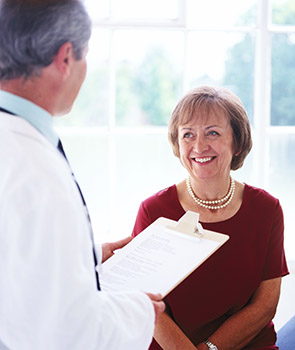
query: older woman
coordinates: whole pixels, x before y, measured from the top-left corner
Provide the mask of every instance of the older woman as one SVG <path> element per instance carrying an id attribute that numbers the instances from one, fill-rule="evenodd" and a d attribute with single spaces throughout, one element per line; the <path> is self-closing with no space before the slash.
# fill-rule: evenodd
<path id="1" fill-rule="evenodd" d="M 159 217 L 163 216 L 177 221 L 188 210 L 200 212 L 200 220 L 204 228 L 230 235 L 230 240 L 166 297 L 167 311 L 157 322 L 154 340 L 150 349 L 189 350 L 222 350 L 255 349 L 263 350 L 278 349 L 276 345 L 276 335 L 272 321 L 275 314 L 280 292 L 281 277 L 288 274 L 283 245 L 283 214 L 279 201 L 265 191 L 237 181 L 231 177 L 231 171 L 241 167 L 252 146 L 250 126 L 247 114 L 240 100 L 228 90 L 209 87 L 200 87 L 188 93 L 178 104 L 173 112 L 169 126 L 169 138 L 174 152 L 188 172 L 188 178 L 177 184 L 163 190 L 142 202 L 137 217 L 133 233 L 134 237 Z"/>

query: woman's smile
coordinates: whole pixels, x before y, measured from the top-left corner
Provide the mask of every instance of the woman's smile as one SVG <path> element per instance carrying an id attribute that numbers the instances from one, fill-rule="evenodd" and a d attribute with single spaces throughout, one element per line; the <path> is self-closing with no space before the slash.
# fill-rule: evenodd
<path id="1" fill-rule="evenodd" d="M 197 163 L 202 164 L 206 164 L 210 162 L 216 158 L 215 156 L 211 157 L 207 157 L 197 158 L 191 158 Z"/>

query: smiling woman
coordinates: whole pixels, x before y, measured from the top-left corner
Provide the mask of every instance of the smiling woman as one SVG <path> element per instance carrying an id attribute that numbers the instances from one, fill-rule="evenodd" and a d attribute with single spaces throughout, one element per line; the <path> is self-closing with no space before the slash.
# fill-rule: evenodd
<path id="1" fill-rule="evenodd" d="M 205 229 L 228 234 L 230 238 L 226 245 L 209 259 L 166 297 L 167 313 L 157 321 L 154 341 L 150 349 L 192 349 L 197 346 L 199 350 L 208 349 L 208 344 L 217 349 L 243 349 L 275 350 L 275 331 L 272 321 L 279 300 L 281 277 L 288 274 L 283 245 L 284 230 L 282 209 L 278 200 L 265 191 L 234 180 L 230 172 L 241 167 L 252 146 L 250 126 L 246 111 L 239 98 L 224 88 L 205 87 L 195 88 L 182 98 L 173 111 L 168 128 L 169 137 L 174 153 L 179 159 L 189 175 L 188 179 L 167 188 L 143 201 L 139 209 L 133 232 L 134 237 L 160 216 L 177 220 L 188 210 L 200 213 L 200 221 Z"/>
<path id="2" fill-rule="evenodd" d="M 170 119 L 168 136 L 175 154 L 179 158 L 189 175 L 185 189 L 183 181 L 179 186 L 179 195 L 185 209 L 201 212 L 201 219 L 205 222 L 224 220 L 233 216 L 241 206 L 243 195 L 243 185 L 237 182 L 237 187 L 235 181 L 231 181 L 230 171 L 241 167 L 252 146 L 252 140 L 248 117 L 240 99 L 225 89 L 217 89 L 210 87 L 201 87 L 193 90 L 183 97 L 175 108 Z M 200 208 L 195 208 L 187 194 L 198 204 Z M 212 205 L 223 201 L 227 202 L 220 205 Z M 206 209 L 214 209 L 213 213 Z M 231 191 L 236 188 L 236 193 Z"/>

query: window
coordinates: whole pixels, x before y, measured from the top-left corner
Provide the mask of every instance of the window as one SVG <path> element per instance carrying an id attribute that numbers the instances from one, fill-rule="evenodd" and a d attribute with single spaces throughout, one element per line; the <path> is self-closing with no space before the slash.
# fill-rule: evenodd
<path id="1" fill-rule="evenodd" d="M 295 172 L 295 15 L 294 0 L 210 0 L 206 1 L 196 0 L 87 0 L 86 4 L 93 19 L 93 33 L 89 47 L 87 77 L 72 112 L 55 123 L 62 138 L 73 168 L 83 190 L 92 218 L 96 240 L 101 242 L 116 240 L 131 233 L 138 207 L 142 200 L 159 190 L 183 179 L 186 175 L 179 162 L 173 155 L 167 139 L 167 122 L 173 108 L 183 94 L 193 87 L 204 84 L 227 87 L 241 98 L 247 109 L 253 129 L 254 147 L 243 168 L 233 174 L 236 179 L 265 189 L 280 199 L 285 214 L 286 236 L 286 251 L 288 259 L 295 260 L 295 239 L 292 230 L 292 216 L 295 211 L 295 187 L 293 183 Z"/>

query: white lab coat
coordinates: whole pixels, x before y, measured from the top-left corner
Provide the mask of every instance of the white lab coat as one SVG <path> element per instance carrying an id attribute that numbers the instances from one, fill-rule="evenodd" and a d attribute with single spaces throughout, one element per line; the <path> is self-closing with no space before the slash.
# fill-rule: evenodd
<path id="1" fill-rule="evenodd" d="M 96 291 L 91 239 L 89 233 L 88 223 L 77 187 L 72 179 L 70 168 L 62 155 L 45 137 L 23 119 L 0 112 L 0 307 L 0 344 L 1 349 L 22 350 L 134 350 L 147 349 L 152 339 L 154 323 L 154 310 L 151 302 L 145 294 L 140 292 L 109 293 Z"/>

